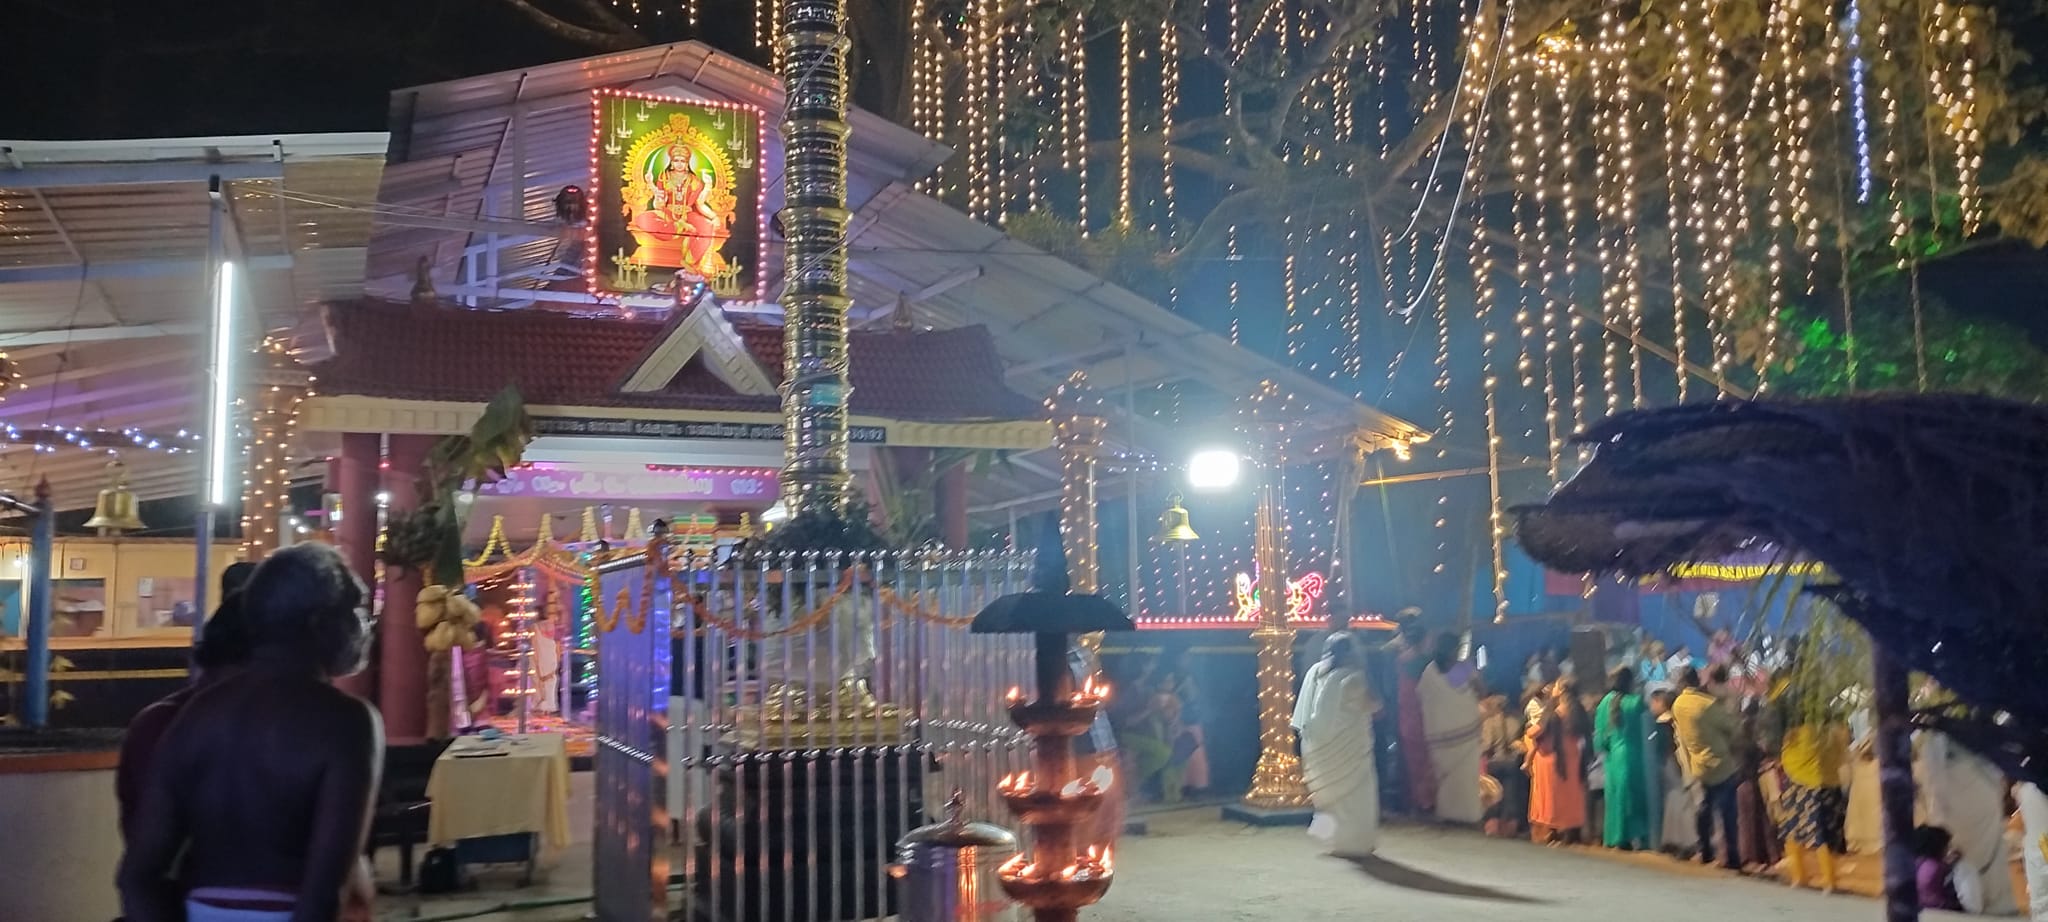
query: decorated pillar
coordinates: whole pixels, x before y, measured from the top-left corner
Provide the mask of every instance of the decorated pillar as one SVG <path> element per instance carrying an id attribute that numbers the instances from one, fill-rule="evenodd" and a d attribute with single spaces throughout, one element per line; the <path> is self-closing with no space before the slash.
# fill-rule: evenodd
<path id="1" fill-rule="evenodd" d="M 1106 402 L 1088 385 L 1085 373 L 1076 370 L 1047 400 L 1047 405 L 1055 426 L 1055 443 L 1061 458 L 1060 528 L 1071 592 L 1083 594 L 1099 593 L 1099 580 L 1096 476 L 1106 423 Z"/>
<path id="2" fill-rule="evenodd" d="M 340 453 L 329 463 L 330 491 L 339 496 L 338 519 L 329 523 L 333 538 L 349 567 L 368 585 L 376 579 L 377 494 L 379 487 L 378 467 L 381 453 L 381 436 L 371 433 L 346 433 L 341 436 Z M 372 659 L 359 674 L 337 681 L 337 688 L 370 700 L 376 699 L 378 663 Z"/>
<path id="3" fill-rule="evenodd" d="M 1296 418 L 1288 396 L 1269 380 L 1249 397 L 1244 406 L 1256 480 L 1257 500 L 1254 547 L 1259 593 L 1259 625 L 1250 633 L 1256 647 L 1261 751 L 1244 805 L 1259 810 L 1294 810 L 1307 804 L 1308 796 L 1295 750 L 1290 719 L 1293 707 L 1293 631 L 1288 622 L 1286 585 L 1288 578 L 1283 485 L 1285 454 L 1292 418 Z"/>
<path id="4" fill-rule="evenodd" d="M 785 207 L 780 215 L 785 234 L 784 357 L 783 410 L 786 459 L 780 496 L 791 515 L 843 508 L 851 481 L 848 446 L 847 269 L 847 125 L 848 90 L 844 0 L 787 0 L 780 6 L 785 88 Z"/>
<path id="5" fill-rule="evenodd" d="M 292 358 L 286 341 L 267 337 L 258 351 L 256 367 L 252 370 L 246 402 L 250 409 L 251 438 L 243 488 L 242 557 L 257 562 L 285 543 L 280 521 L 287 508 L 290 480 L 291 449 L 295 436 L 300 405 L 310 393 L 314 379 Z"/>
<path id="6" fill-rule="evenodd" d="M 378 626 L 380 648 L 378 690 L 387 739 L 393 742 L 414 742 L 424 739 L 426 728 L 426 698 L 428 659 L 414 612 L 425 574 L 416 566 L 387 566 L 383 584 L 384 602 Z M 384 490 L 390 497 L 388 509 L 393 520 L 417 507 L 420 502 L 414 483 L 435 440 L 433 436 L 391 435 L 388 440 Z"/>

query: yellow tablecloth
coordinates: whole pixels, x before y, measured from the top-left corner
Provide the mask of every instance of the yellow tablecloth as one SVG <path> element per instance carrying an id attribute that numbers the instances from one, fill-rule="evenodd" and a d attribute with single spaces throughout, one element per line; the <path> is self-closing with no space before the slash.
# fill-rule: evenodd
<path id="1" fill-rule="evenodd" d="M 552 733 L 505 736 L 493 744 L 476 737 L 460 737 L 436 760 L 426 791 L 432 804 L 428 833 L 429 844 L 446 845 L 459 839 L 530 832 L 539 834 L 542 843 L 551 850 L 569 845 L 567 810 L 569 767 L 563 735 Z"/>

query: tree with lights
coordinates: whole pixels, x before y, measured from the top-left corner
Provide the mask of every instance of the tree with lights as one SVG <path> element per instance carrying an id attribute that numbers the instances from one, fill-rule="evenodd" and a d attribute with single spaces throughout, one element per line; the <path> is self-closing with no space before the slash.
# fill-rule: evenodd
<path id="1" fill-rule="evenodd" d="M 1503 498 L 1547 489 L 1579 463 L 1569 434 L 1617 410 L 1722 396 L 1972 385 L 1971 349 L 2005 367 L 2034 368 L 2030 351 L 1999 348 L 1994 326 L 1950 320 L 1921 288 L 1920 267 L 2000 236 L 2048 241 L 2048 162 L 2015 151 L 2043 107 L 2040 90 L 2020 84 L 2005 10 L 1971 0 L 1676 0 L 1625 7 L 1580 0 L 1469 0 L 1454 6 L 1384 0 L 1059 0 L 1035 4 L 862 0 L 848 6 L 867 102 L 956 151 L 922 187 L 971 213 L 1375 403 L 1437 426 L 1439 458 L 1482 462 L 1493 485 L 1476 517 L 1499 544 Z M 561 15 L 610 24 L 609 43 L 629 43 L 670 12 L 587 0 L 549 0 Z M 774 0 L 757 2 L 754 53 L 771 58 Z M 1179 394 L 1139 394 L 1139 409 L 1175 423 Z M 1433 534 L 1439 573 L 1463 544 L 1446 523 Z M 1505 608 L 1503 568 L 1494 565 L 1495 609 Z M 501 0 L 531 14 L 542 0 Z"/>

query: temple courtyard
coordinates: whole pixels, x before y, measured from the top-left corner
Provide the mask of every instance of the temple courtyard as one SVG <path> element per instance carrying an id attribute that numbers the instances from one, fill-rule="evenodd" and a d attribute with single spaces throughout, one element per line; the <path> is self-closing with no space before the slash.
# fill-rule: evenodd
<path id="1" fill-rule="evenodd" d="M 1106 900 L 1083 916 L 1096 922 L 1259 922 L 1286 920 L 1512 920 L 1516 922 L 1679 922 L 1705 918 L 1735 922 L 1869 922 L 1883 917 L 1880 902 L 1865 896 L 1794 891 L 1772 881 L 1746 879 L 1656 856 L 1539 847 L 1521 842 L 1488 839 L 1472 832 L 1395 825 L 1385 830 L 1378 859 L 1360 865 L 1328 857 L 1298 828 L 1259 829 L 1221 821 L 1213 805 L 1147 815 L 1147 834 L 1126 837 L 1117 848 L 1118 879 Z M 461 918 L 509 922 L 571 922 L 588 914 L 590 774 L 578 773 L 572 781 L 571 814 L 577 840 L 535 886 L 516 887 L 516 873 L 485 871 L 475 892 L 428 898 L 387 897 L 380 905 L 381 922 L 452 922 Z M 1852 859 L 1844 868 L 1844 885 L 1867 889 L 1875 884 L 1876 859 Z M 379 856 L 385 878 L 396 872 L 389 852 Z"/>

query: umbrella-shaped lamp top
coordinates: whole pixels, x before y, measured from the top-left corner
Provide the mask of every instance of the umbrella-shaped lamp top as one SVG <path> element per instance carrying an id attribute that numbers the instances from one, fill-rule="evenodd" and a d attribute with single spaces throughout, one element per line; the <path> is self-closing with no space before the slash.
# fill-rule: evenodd
<path id="1" fill-rule="evenodd" d="M 971 633 L 1055 633 L 1076 634 L 1100 631 L 1127 631 L 1135 629 L 1132 619 L 1113 603 L 1098 595 L 1040 591 L 1029 591 L 999 597 L 976 615 L 970 626 Z"/>

